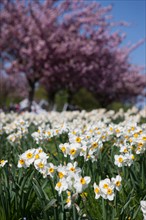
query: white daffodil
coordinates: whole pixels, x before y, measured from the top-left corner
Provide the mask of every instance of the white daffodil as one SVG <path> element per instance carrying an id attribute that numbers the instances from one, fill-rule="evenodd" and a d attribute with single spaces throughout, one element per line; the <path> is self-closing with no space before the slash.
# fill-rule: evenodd
<path id="1" fill-rule="evenodd" d="M 81 148 L 80 144 L 76 143 L 74 144 L 70 144 L 67 148 L 67 153 L 70 157 L 71 160 L 75 159 L 79 154 L 81 150 Z"/>
<path id="2" fill-rule="evenodd" d="M 58 128 L 54 129 L 53 130 L 53 136 L 57 136 L 61 134 L 61 130 Z"/>
<path id="3" fill-rule="evenodd" d="M 66 208 L 71 208 L 72 202 L 71 196 L 71 192 L 69 191 L 67 191 L 67 196 L 68 196 L 66 200 L 66 203 L 65 208 L 68 209 Z"/>
<path id="4" fill-rule="evenodd" d="M 115 187 L 111 186 L 107 189 L 106 193 L 107 199 L 111 201 L 113 200 L 115 195 L 114 192 L 114 188 Z"/>
<path id="5" fill-rule="evenodd" d="M 56 167 L 56 165 L 55 167 L 53 163 L 47 163 L 49 164 L 45 165 L 45 173 L 43 173 L 43 176 L 44 178 L 49 175 L 52 179 L 55 173 Z"/>
<path id="6" fill-rule="evenodd" d="M 77 167 L 78 163 L 76 162 L 75 161 L 72 165 L 72 163 L 68 163 L 66 167 L 68 172 L 69 172 L 70 176 L 71 175 L 75 173 L 79 174 L 80 172 L 81 174 L 81 168 Z"/>
<path id="7" fill-rule="evenodd" d="M 37 149 L 36 149 L 34 157 L 35 160 L 41 159 L 44 160 L 48 161 L 46 160 L 50 157 L 44 152 L 43 152 L 41 148 Z"/>
<path id="8" fill-rule="evenodd" d="M 0 160 L 0 167 L 4 167 L 5 165 L 8 161 L 6 160 Z"/>
<path id="9" fill-rule="evenodd" d="M 144 219 L 142 220 L 146 220 L 146 201 L 142 201 L 140 202 L 141 208 L 141 210 L 143 214 Z"/>
<path id="10" fill-rule="evenodd" d="M 109 178 L 107 178 L 105 179 L 100 181 L 99 186 L 99 187 L 101 191 L 101 196 L 106 199 L 108 199 L 106 198 L 112 196 L 112 195 L 114 191 L 113 192 L 114 186 L 112 182 L 111 182 Z"/>
<path id="11" fill-rule="evenodd" d="M 61 191 L 66 191 L 68 189 L 68 185 L 66 180 L 67 179 L 63 178 L 59 180 L 59 183 L 58 181 L 55 187 L 55 190 L 57 190 L 59 194 L 59 195 L 63 192 Z"/>
<path id="12" fill-rule="evenodd" d="M 42 140 L 43 140 L 43 135 L 41 133 L 37 132 L 33 132 L 31 135 L 34 140 L 35 140 L 37 144 Z"/>
<path id="13" fill-rule="evenodd" d="M 118 166 L 118 167 L 122 167 L 123 166 L 125 161 L 125 157 L 122 155 L 115 155 L 114 158 L 115 159 L 114 164 Z"/>
<path id="14" fill-rule="evenodd" d="M 89 176 L 86 176 L 84 177 L 81 176 L 76 179 L 75 180 L 74 188 L 75 188 L 77 193 L 82 193 L 84 189 L 86 189 L 87 188 L 89 183 L 90 183 L 91 179 Z"/>
<path id="15" fill-rule="evenodd" d="M 79 135 L 71 133 L 69 135 L 69 142 L 72 143 L 77 143 L 81 144 L 83 137 Z"/>
<path id="16" fill-rule="evenodd" d="M 137 146 L 135 151 L 137 155 L 138 154 L 141 154 L 145 152 L 146 150 L 146 142 L 144 143 L 143 141 L 139 140 L 140 141 L 136 142 L 136 146 Z"/>
<path id="17" fill-rule="evenodd" d="M 44 135 L 45 140 L 46 139 L 49 139 L 54 136 L 53 135 L 52 129 L 48 128 L 50 129 L 45 130 Z"/>
<path id="18" fill-rule="evenodd" d="M 121 187 L 122 187 L 121 183 L 122 179 L 120 175 L 117 175 L 116 178 L 112 178 L 111 180 L 114 185 L 116 189 L 116 190 L 120 191 Z"/>
<path id="19" fill-rule="evenodd" d="M 59 165 L 57 168 L 58 176 L 60 179 L 61 179 L 67 176 L 67 173 L 66 166 Z"/>
<path id="20" fill-rule="evenodd" d="M 99 187 L 95 182 L 93 186 L 94 187 L 95 197 L 95 199 L 97 199 L 101 196 L 101 192 Z"/>
<path id="21" fill-rule="evenodd" d="M 17 138 L 15 133 L 13 133 L 11 134 L 6 138 L 11 142 L 14 143 L 15 142 Z"/>
<path id="22" fill-rule="evenodd" d="M 30 149 L 23 153 L 22 156 L 24 158 L 26 166 L 30 166 L 34 161 L 35 159 L 34 155 L 35 157 L 35 149 L 33 148 L 34 149 Z"/>
<path id="23" fill-rule="evenodd" d="M 112 182 L 111 183 L 110 179 L 106 178 L 105 180 L 101 180 L 99 184 L 99 187 L 101 191 L 101 196 L 105 199 L 107 199 L 111 201 L 114 199 L 114 186 Z"/>
<path id="24" fill-rule="evenodd" d="M 121 146 L 120 149 L 120 153 L 124 153 L 125 154 L 129 152 L 128 146 Z"/>
<path id="25" fill-rule="evenodd" d="M 59 147 L 62 152 L 65 158 L 66 156 L 67 158 L 67 148 L 69 147 L 69 143 L 63 143 L 65 144 L 60 144 Z"/>
<path id="26" fill-rule="evenodd" d="M 47 161 L 44 159 L 38 159 L 34 161 L 34 165 L 35 167 L 40 173 L 45 174 L 46 172 Z"/>
<path id="27" fill-rule="evenodd" d="M 132 165 L 135 158 L 136 157 L 132 154 L 128 153 L 124 155 L 125 159 L 124 160 L 124 164 L 127 166 L 131 166 Z"/>
<path id="28" fill-rule="evenodd" d="M 106 193 L 107 191 L 107 190 L 111 184 L 111 182 L 109 178 L 107 178 L 105 179 L 100 181 L 99 185 L 101 192 Z"/>
<path id="29" fill-rule="evenodd" d="M 75 173 L 71 172 L 73 173 L 68 173 L 68 176 L 66 177 L 66 181 L 68 185 L 68 190 L 73 191 L 75 192 L 74 183 L 75 185 L 75 181 L 78 177 L 79 179 L 79 175 Z"/>
<path id="30" fill-rule="evenodd" d="M 80 156 L 84 156 L 86 159 L 86 155 L 88 150 L 88 146 L 86 144 L 81 147 Z"/>
<path id="31" fill-rule="evenodd" d="M 17 167 L 20 168 L 24 167 L 25 168 L 29 167 L 28 163 L 26 166 L 26 163 L 24 162 L 26 162 L 22 154 L 19 158 Z"/>

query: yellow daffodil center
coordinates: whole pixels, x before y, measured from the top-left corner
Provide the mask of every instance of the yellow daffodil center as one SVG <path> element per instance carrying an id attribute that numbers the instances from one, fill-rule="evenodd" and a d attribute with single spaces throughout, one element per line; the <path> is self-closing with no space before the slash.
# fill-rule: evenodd
<path id="1" fill-rule="evenodd" d="M 100 188 L 95 188 L 95 190 L 94 190 L 96 194 L 98 194 L 100 190 L 98 189 Z"/>
<path id="2" fill-rule="evenodd" d="M 121 157 L 119 157 L 118 160 L 121 164 L 123 162 L 123 158 Z"/>
<path id="3" fill-rule="evenodd" d="M 64 151 L 65 153 L 66 149 L 63 145 L 61 149 L 63 153 Z"/>
<path id="4" fill-rule="evenodd" d="M 138 136 L 138 134 L 136 132 L 133 136 L 135 137 L 133 138 L 137 138 Z"/>
<path id="5" fill-rule="evenodd" d="M 129 151 L 125 148 L 123 152 L 126 153 Z"/>
<path id="6" fill-rule="evenodd" d="M 71 192 L 68 191 L 67 194 L 69 197 L 71 194 Z"/>
<path id="7" fill-rule="evenodd" d="M 60 179 L 64 177 L 64 174 L 61 172 L 59 172 L 58 175 Z"/>
<path id="8" fill-rule="evenodd" d="M 22 159 L 20 159 L 19 162 L 22 166 L 24 164 L 24 160 Z"/>
<path id="9" fill-rule="evenodd" d="M 146 137 L 141 138 L 145 141 L 146 141 Z"/>
<path id="10" fill-rule="evenodd" d="M 39 168 L 44 168 L 44 165 L 41 161 L 38 165 Z"/>
<path id="11" fill-rule="evenodd" d="M 93 144 L 92 142 L 92 147 L 95 148 L 99 145 L 95 142 Z"/>
<path id="12" fill-rule="evenodd" d="M 132 154 L 131 159 L 134 160 L 135 158 L 134 154 L 133 156 Z"/>
<path id="13" fill-rule="evenodd" d="M 31 153 L 29 153 L 25 156 L 29 159 L 31 159 L 33 156 L 33 154 Z"/>
<path id="14" fill-rule="evenodd" d="M 121 184 L 120 180 L 119 182 L 118 180 L 116 183 L 116 187 L 117 185 L 119 187 Z"/>
<path id="15" fill-rule="evenodd" d="M 132 139 L 130 137 L 129 142 L 132 142 Z"/>
<path id="16" fill-rule="evenodd" d="M 15 138 L 16 137 L 10 137 L 10 141 L 13 141 Z"/>
<path id="17" fill-rule="evenodd" d="M 74 169 L 76 168 L 72 167 L 69 169 L 73 172 L 76 170 Z"/>
<path id="18" fill-rule="evenodd" d="M 62 184 L 63 183 L 59 182 L 56 184 L 59 189 L 62 185 Z"/>
<path id="19" fill-rule="evenodd" d="M 80 182 L 83 186 L 86 182 L 84 178 L 81 178 L 80 181 Z"/>
<path id="20" fill-rule="evenodd" d="M 35 159 L 39 159 L 39 154 L 36 154 L 35 157 Z"/>
<path id="21" fill-rule="evenodd" d="M 103 186 L 103 188 L 106 188 L 104 189 L 108 188 L 108 184 L 105 183 Z"/>
<path id="22" fill-rule="evenodd" d="M 49 170 L 50 173 L 53 173 L 55 171 L 53 170 L 55 169 L 51 168 Z"/>
<path id="23" fill-rule="evenodd" d="M 73 155 L 77 152 L 76 151 L 75 149 L 71 149 L 70 152 L 71 155 Z"/>
<path id="24" fill-rule="evenodd" d="M 109 188 L 107 191 L 107 194 L 110 195 L 112 194 L 112 189 Z"/>
<path id="25" fill-rule="evenodd" d="M 81 138 L 79 137 L 77 137 L 76 140 L 77 143 L 80 143 L 81 142 Z"/>
<path id="26" fill-rule="evenodd" d="M 70 198 L 67 198 L 66 201 L 66 203 L 69 203 L 71 201 Z"/>
<path id="27" fill-rule="evenodd" d="M 4 160 L 0 160 L 0 164 L 3 164 L 4 162 Z"/>
<path id="28" fill-rule="evenodd" d="M 143 143 L 138 143 L 138 146 L 141 147 L 143 146 Z"/>

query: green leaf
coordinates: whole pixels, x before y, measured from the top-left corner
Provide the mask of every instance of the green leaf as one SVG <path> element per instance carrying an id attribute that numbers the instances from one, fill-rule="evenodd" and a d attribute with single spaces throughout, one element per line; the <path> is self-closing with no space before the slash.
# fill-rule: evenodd
<path id="1" fill-rule="evenodd" d="M 44 211 L 48 210 L 50 207 L 54 206 L 54 204 L 55 204 L 57 200 L 55 199 L 53 199 L 45 206 Z"/>

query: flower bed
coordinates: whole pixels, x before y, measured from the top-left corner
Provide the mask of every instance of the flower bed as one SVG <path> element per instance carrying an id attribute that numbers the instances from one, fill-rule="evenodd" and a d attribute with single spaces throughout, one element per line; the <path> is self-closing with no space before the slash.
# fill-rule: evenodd
<path id="1" fill-rule="evenodd" d="M 101 109 L 88 112 L 84 111 L 66 112 L 59 113 L 55 112 L 43 112 L 42 114 L 28 113 L 23 113 L 20 115 L 13 113 L 7 114 L 1 113 L 2 126 L 0 130 L 1 135 L 0 164 L 0 177 L 1 181 L 0 190 L 0 219 L 45 219 L 66 219 L 70 220 L 83 219 L 102 219 L 106 220 L 131 219 L 141 220 L 143 215 L 141 209 L 140 202 L 146 199 L 146 136 L 145 111 L 133 108 L 124 113 L 122 109 L 118 112 L 108 111 Z"/>

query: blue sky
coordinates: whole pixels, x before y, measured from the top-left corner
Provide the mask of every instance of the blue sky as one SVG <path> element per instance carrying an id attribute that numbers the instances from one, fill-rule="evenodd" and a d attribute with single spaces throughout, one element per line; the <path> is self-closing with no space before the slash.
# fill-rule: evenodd
<path id="1" fill-rule="evenodd" d="M 127 36 L 125 40 L 124 39 L 124 44 L 131 43 L 135 43 L 141 39 L 146 38 L 146 1 L 144 0 L 97 0 L 97 2 L 99 2 L 104 6 L 106 6 L 112 4 L 113 6 L 111 13 L 113 17 L 114 21 L 126 21 L 132 24 L 128 27 L 123 27 L 119 29 L 125 32 Z M 144 66 L 146 65 L 146 43 L 144 43 L 144 44 L 140 46 L 135 50 L 131 53 L 130 60 L 132 63 Z"/>

